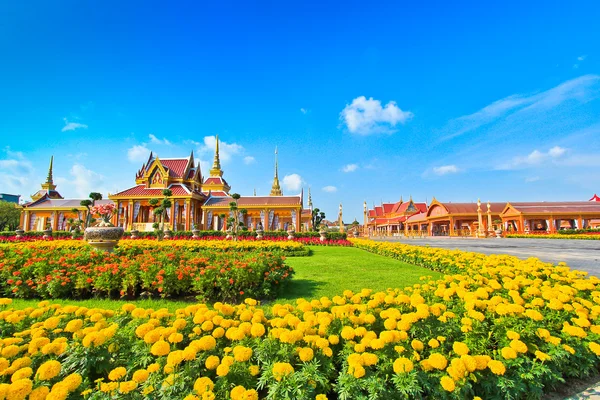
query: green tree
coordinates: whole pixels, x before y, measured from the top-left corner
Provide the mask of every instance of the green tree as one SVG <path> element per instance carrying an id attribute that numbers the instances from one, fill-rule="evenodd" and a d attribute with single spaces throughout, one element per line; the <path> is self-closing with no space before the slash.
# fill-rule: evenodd
<path id="1" fill-rule="evenodd" d="M 96 201 L 102 200 L 102 194 L 97 192 L 92 192 L 88 195 L 91 200 L 82 200 L 79 205 L 86 207 L 87 211 L 87 214 L 85 222 L 85 228 L 89 227 L 90 223 L 92 222 L 92 218 L 91 209 L 95 204 Z"/>
<path id="2" fill-rule="evenodd" d="M 312 210 L 312 215 L 311 219 L 312 229 L 314 231 L 318 231 L 320 226 L 320 224 L 325 218 L 325 213 L 321 212 L 319 208 L 316 208 Z"/>
<path id="3" fill-rule="evenodd" d="M 12 231 L 16 229 L 19 225 L 20 221 L 20 210 L 17 208 L 15 203 L 8 202 L 0 200 L 0 231 L 8 230 Z"/>
<path id="4" fill-rule="evenodd" d="M 162 232 L 164 232 L 164 226 L 166 215 L 166 210 L 172 206 L 172 201 L 168 198 L 173 195 L 171 189 L 163 189 L 162 192 L 163 197 L 160 201 L 157 197 L 149 200 L 149 204 L 154 207 L 153 212 L 154 216 L 159 217 L 160 225 L 159 222 L 154 222 L 153 227 L 155 229 L 158 239 L 162 238 Z"/>

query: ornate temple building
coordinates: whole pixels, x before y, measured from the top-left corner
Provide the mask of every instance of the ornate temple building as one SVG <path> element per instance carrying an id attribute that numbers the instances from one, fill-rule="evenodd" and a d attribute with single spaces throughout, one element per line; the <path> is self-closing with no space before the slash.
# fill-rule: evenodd
<path id="1" fill-rule="evenodd" d="M 51 157 L 50 164 L 46 181 L 41 185 L 41 189 L 31 196 L 32 201 L 22 205 L 20 225 L 24 231 L 41 231 L 49 227 L 53 230 L 70 230 L 69 219 L 80 220 L 85 220 L 87 216 L 87 208 L 80 204 L 83 199 L 64 199 L 62 195 L 56 190 L 56 186 L 53 181 L 53 157 Z M 111 203 L 111 200 L 98 200 L 97 205 Z M 116 223 L 116 215 L 113 219 L 113 223 Z"/>
<path id="2" fill-rule="evenodd" d="M 515 233 L 553 233 L 562 229 L 583 229 L 600 227 L 600 197 L 595 195 L 588 201 L 562 202 L 528 202 L 464 203 L 440 202 L 434 198 L 428 206 L 423 203 L 414 203 L 414 209 L 409 206 L 403 209 L 402 201 L 394 204 L 386 203 L 368 210 L 365 202 L 364 207 L 365 228 L 363 234 L 371 236 L 449 236 L 480 237 L 491 236 L 493 231 L 499 229 L 503 231 Z M 399 212 L 406 209 L 404 216 L 398 216 Z M 408 213 L 409 209 L 417 212 Z"/>
<path id="3" fill-rule="evenodd" d="M 171 200 L 172 205 L 166 212 L 165 225 L 174 230 L 191 230 L 194 225 L 203 230 L 226 230 L 226 219 L 231 216 L 230 203 L 235 200 L 230 196 L 231 187 L 223 177 L 219 153 L 219 140 L 217 136 L 213 164 L 208 177 L 203 179 L 200 164 L 195 162 L 193 152 L 188 158 L 174 159 L 161 159 L 153 153 L 136 175 L 136 186 L 108 197 L 118 206 L 118 226 L 123 226 L 126 230 L 135 229 L 142 231 L 151 231 L 155 218 L 149 201 L 153 198 L 161 199 L 163 190 L 169 188 L 172 192 Z M 246 210 L 245 216 L 240 215 L 240 220 L 250 229 L 256 229 L 260 222 L 264 230 L 275 230 L 293 228 L 299 232 L 311 217 L 306 217 L 303 208 L 303 194 L 284 196 L 281 189 L 278 176 L 277 153 L 275 163 L 275 174 L 270 196 L 242 196 L 237 201 L 239 210 Z"/>
<path id="4" fill-rule="evenodd" d="M 427 203 L 415 203 L 411 197 L 409 201 L 404 202 L 401 196 L 400 202 L 394 203 L 384 203 L 368 211 L 365 201 L 364 208 L 365 217 L 364 226 L 369 235 L 384 236 L 391 236 L 398 235 L 406 230 L 406 222 L 413 215 L 427 212 Z"/>

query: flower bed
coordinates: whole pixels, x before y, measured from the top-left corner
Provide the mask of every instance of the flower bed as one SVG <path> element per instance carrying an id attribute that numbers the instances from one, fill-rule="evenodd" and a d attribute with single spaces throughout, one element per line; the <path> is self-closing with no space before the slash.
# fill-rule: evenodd
<path id="1" fill-rule="evenodd" d="M 209 300 L 221 300 L 234 301 L 250 296 L 261 298 L 274 298 L 284 282 L 290 279 L 293 273 L 292 269 L 284 264 L 280 249 L 303 250 L 303 245 L 296 243 L 283 244 L 266 242 L 249 243 L 217 242 L 193 242 L 186 245 L 183 241 L 173 243 L 141 241 L 130 241 L 123 243 L 113 254 L 97 252 L 81 241 L 57 241 L 28 243 L 0 246 L 0 293 L 23 298 L 85 298 L 93 296 L 134 298 L 141 295 L 169 297 L 194 295 Z"/>
<path id="2" fill-rule="evenodd" d="M 495 256 L 353 239 L 355 246 L 446 272 L 444 279 L 428 281 L 406 288 L 373 293 L 369 290 L 316 300 L 260 307 L 251 298 L 236 307 L 216 302 L 213 307 L 195 304 L 171 314 L 165 310 L 145 310 L 126 304 L 121 312 L 54 305 L 43 302 L 35 309 L 14 310 L 8 303 L 0 314 L 0 382 L 0 391 L 28 394 L 31 390 L 69 394 L 74 398 L 237 399 L 292 399 L 425 398 L 439 399 L 504 398 L 540 398 L 546 388 L 572 377 L 581 377 L 597 370 L 600 363 L 599 278 L 587 279 L 583 273 L 531 259 L 523 261 L 511 256 Z"/>
<path id="3" fill-rule="evenodd" d="M 539 239 L 558 239 L 571 240 L 575 239 L 584 240 L 600 240 L 600 235 L 595 233 L 583 234 L 549 234 L 543 233 L 545 234 L 508 234 L 504 237 L 509 238 L 516 238 Z"/>

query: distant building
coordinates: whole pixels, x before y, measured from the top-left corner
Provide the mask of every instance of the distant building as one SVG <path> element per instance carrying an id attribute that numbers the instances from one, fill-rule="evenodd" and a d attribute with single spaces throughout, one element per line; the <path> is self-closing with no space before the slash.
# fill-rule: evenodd
<path id="1" fill-rule="evenodd" d="M 18 204 L 20 199 L 20 195 L 15 195 L 3 193 L 0 193 L 0 201 L 4 201 Z"/>

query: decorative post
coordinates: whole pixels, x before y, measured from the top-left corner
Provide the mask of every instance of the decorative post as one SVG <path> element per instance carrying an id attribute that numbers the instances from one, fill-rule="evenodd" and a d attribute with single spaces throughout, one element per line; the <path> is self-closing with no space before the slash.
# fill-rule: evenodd
<path id="1" fill-rule="evenodd" d="M 478 222 L 477 237 L 482 237 L 484 236 L 483 232 L 482 221 L 482 216 L 481 203 L 480 199 L 478 199 L 477 206 Z"/>
<path id="2" fill-rule="evenodd" d="M 492 235 L 493 230 L 492 229 L 492 221 L 491 208 L 491 204 L 489 200 L 488 199 L 487 206 L 487 235 L 491 237 Z"/>
<path id="3" fill-rule="evenodd" d="M 364 218 L 363 232 L 366 237 L 368 237 L 367 217 L 367 205 L 366 201 L 364 201 L 363 206 L 363 220 Z"/>
<path id="4" fill-rule="evenodd" d="M 344 227 L 343 220 L 342 204 L 340 202 L 339 209 L 339 218 L 338 216 L 339 221 L 340 233 L 344 233 L 345 229 Z"/>

